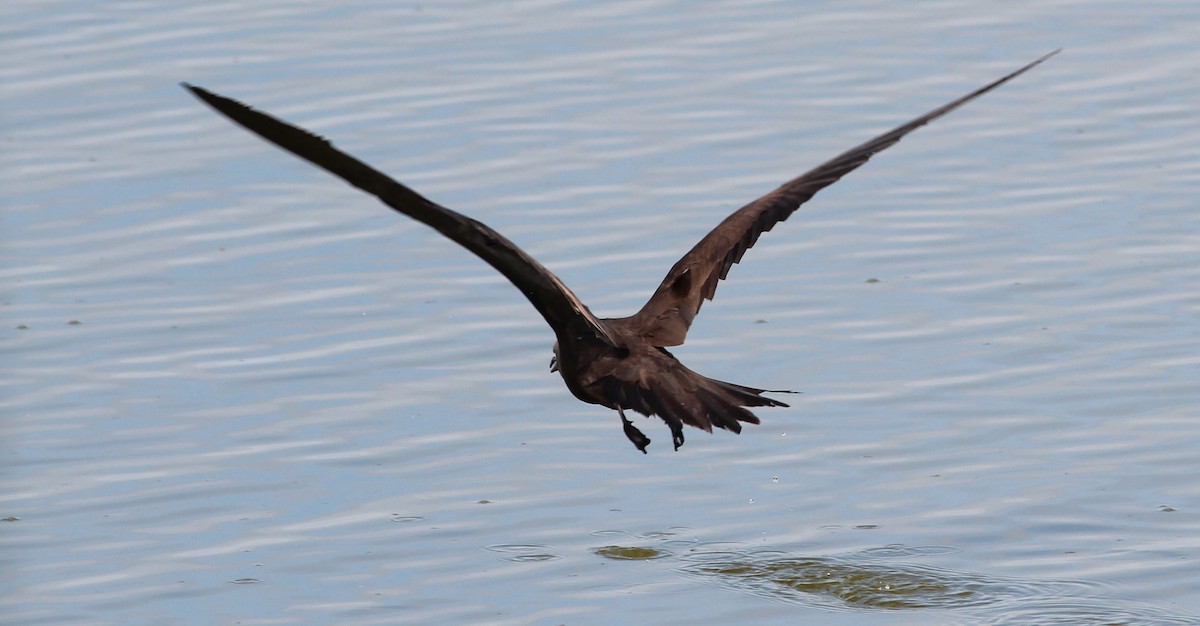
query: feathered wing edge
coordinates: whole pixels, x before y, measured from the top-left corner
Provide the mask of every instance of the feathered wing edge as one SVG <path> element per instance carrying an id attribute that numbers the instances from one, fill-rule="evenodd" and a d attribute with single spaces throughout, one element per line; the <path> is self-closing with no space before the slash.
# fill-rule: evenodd
<path id="1" fill-rule="evenodd" d="M 248 130 L 283 149 L 341 178 L 353 186 L 373 195 L 394 210 L 426 224 L 475 254 L 500 272 L 521 291 L 557 333 L 567 328 L 591 332 L 611 346 L 619 345 L 617 338 L 556 276 L 504 236 L 482 223 L 435 203 L 365 163 L 337 149 L 326 139 L 234 100 L 186 83 L 180 84 L 212 108 Z"/>
<path id="2" fill-rule="evenodd" d="M 638 313 L 628 318 L 641 336 L 658 346 L 681 345 L 693 320 L 704 302 L 713 298 L 719 281 L 725 278 L 730 270 L 756 242 L 762 233 L 770 230 L 778 223 L 785 220 L 819 191 L 864 164 L 875 154 L 899 142 L 905 135 L 1022 74 L 1058 53 L 1060 48 L 999 79 L 849 150 L 757 199 L 730 215 L 711 231 L 674 265 L 649 300 Z"/>

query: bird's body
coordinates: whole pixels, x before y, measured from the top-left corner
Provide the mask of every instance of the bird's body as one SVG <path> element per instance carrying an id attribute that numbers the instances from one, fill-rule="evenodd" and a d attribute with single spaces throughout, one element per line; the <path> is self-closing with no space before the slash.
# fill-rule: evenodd
<path id="1" fill-rule="evenodd" d="M 627 436 L 642 453 L 650 442 L 624 415 L 626 409 L 663 419 L 671 429 L 675 449 L 684 443 L 683 424 L 710 431 L 715 427 L 740 433 L 742 422 L 758 424 L 760 420 L 745 407 L 788 406 L 763 395 L 766 391 L 711 379 L 689 370 L 665 349 L 683 343 L 690 325 L 704 301 L 712 299 L 718 284 L 762 234 L 787 218 L 817 192 L 868 161 L 870 157 L 898 142 L 903 136 L 1026 71 L 1059 51 L 1055 51 L 1008 75 L 852 149 L 790 181 L 732 213 L 677 262 L 641 310 L 627 317 L 599 319 L 549 270 L 490 227 L 433 202 L 333 146 L 324 139 L 230 99 L 184 84 L 194 95 L 240 125 L 375 196 L 390 207 L 424 223 L 476 254 L 508 278 L 543 316 L 557 337 L 551 369 L 558 369 L 571 393 L 582 401 L 618 410 Z"/>
<path id="2" fill-rule="evenodd" d="M 705 377 L 687 368 L 664 347 L 654 345 L 639 334 L 634 318 L 600 319 L 620 341 L 619 346 L 610 346 L 590 335 L 560 336 L 555 346 L 552 368 L 559 370 L 569 390 L 580 400 L 617 410 L 621 415 L 625 432 L 642 452 L 650 441 L 625 418 L 623 410 L 628 409 L 647 415 L 658 415 L 670 428 L 675 449 L 684 443 L 683 424 L 710 431 L 715 426 L 740 434 L 742 422 L 758 424 L 759 420 L 746 406 L 788 406 L 784 403 L 761 395 L 765 391 Z"/>

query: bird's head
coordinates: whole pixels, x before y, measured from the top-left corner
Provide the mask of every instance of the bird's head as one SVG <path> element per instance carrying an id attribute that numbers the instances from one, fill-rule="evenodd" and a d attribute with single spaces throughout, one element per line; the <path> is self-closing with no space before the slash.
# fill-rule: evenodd
<path id="1" fill-rule="evenodd" d="M 550 372 L 559 372 L 559 345 L 557 341 L 554 345 L 552 358 L 550 362 Z"/>

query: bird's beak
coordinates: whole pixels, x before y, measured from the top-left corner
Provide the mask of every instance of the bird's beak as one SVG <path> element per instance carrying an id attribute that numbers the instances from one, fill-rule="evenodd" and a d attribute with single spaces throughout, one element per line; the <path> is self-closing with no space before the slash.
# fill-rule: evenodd
<path id="1" fill-rule="evenodd" d="M 559 371 L 558 363 L 557 360 L 557 356 L 553 356 L 550 362 L 550 372 L 555 372 Z"/>

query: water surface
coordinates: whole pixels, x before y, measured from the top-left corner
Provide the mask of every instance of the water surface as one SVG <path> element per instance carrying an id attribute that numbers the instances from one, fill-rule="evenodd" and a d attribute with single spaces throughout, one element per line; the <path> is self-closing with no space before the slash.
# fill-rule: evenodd
<path id="1" fill-rule="evenodd" d="M 1200 622 L 1200 421 L 1200 211 L 1200 126 L 1195 3 L 929 3 L 498 3 L 208 3 L 196 6 L 9 2 L 0 11 L 3 32 L 0 332 L 0 519 L 5 623 L 478 624 L 1183 624 Z M 315 130 L 437 200 L 487 222 L 540 258 L 601 315 L 624 315 L 640 306 L 673 262 L 728 212 L 820 161 L 1061 46 L 1065 52 L 1016 81 L 916 133 L 818 197 L 761 240 L 701 314 L 679 356 L 702 374 L 756 386 L 803 391 L 741 434 L 692 432 L 676 453 L 662 424 L 638 422 L 654 441 L 647 456 L 635 453 L 610 411 L 577 402 L 547 369 L 553 335 L 520 295 L 489 267 L 435 234 L 216 117 L 176 86 L 186 80 L 246 101 Z"/>

